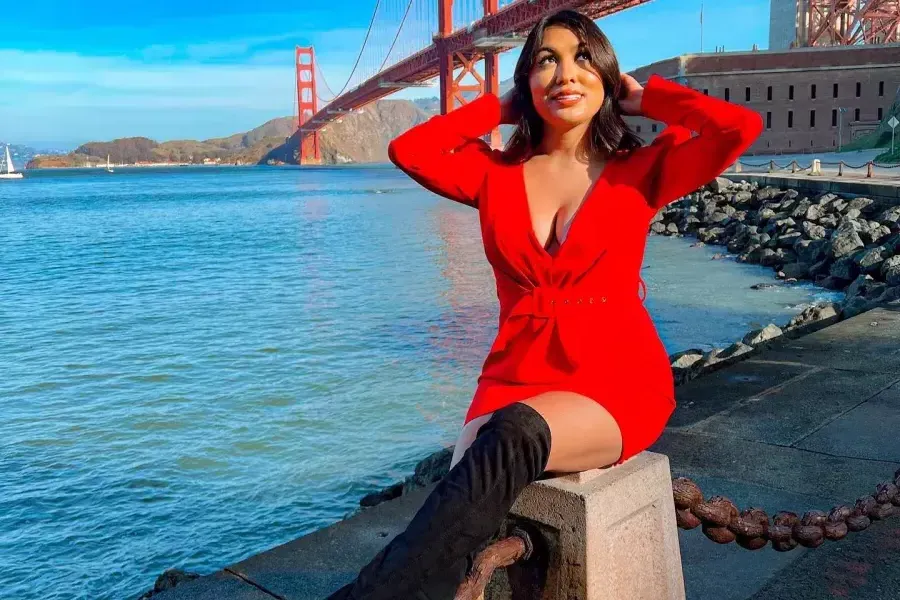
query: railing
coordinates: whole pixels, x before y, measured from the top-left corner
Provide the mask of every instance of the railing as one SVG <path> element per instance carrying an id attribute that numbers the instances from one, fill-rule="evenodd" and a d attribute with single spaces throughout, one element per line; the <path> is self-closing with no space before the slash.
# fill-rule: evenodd
<path id="1" fill-rule="evenodd" d="M 755 173 L 753 172 L 804 174 L 815 176 L 829 175 L 839 177 L 850 175 L 862 176 L 862 169 L 865 169 L 865 178 L 900 178 L 900 171 L 892 171 L 900 168 L 900 164 L 880 163 L 871 160 L 859 165 L 855 165 L 842 161 L 832 162 L 813 159 L 807 166 L 801 167 L 795 159 L 781 166 L 774 160 L 762 163 L 754 163 L 741 160 L 737 160 L 727 172 L 736 173 Z"/>

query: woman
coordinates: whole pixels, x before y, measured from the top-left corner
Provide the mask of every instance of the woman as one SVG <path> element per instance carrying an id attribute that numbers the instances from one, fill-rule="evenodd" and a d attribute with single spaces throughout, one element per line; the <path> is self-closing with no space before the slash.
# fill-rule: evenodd
<path id="1" fill-rule="evenodd" d="M 763 127 L 759 114 L 652 75 L 645 88 L 620 70 L 609 41 L 590 18 L 565 10 L 544 19 L 530 32 L 515 69 L 513 90 L 502 99 L 487 94 L 446 115 L 434 117 L 394 139 L 388 150 L 392 161 L 423 187 L 478 210 L 486 256 L 495 272 L 500 310 L 500 328 L 485 363 L 447 474 L 434 489 L 405 531 L 396 537 L 360 572 L 359 576 L 330 599 L 448 599 L 470 566 L 474 552 L 497 532 L 520 491 L 547 473 L 575 472 L 621 463 L 655 443 L 675 407 L 674 384 L 667 355 L 639 294 L 641 265 L 649 225 L 657 210 L 715 178 L 753 143 Z M 642 147 L 621 115 L 643 115 L 668 126 L 649 146 Z M 480 138 L 502 123 L 517 125 L 505 151 L 493 150 Z M 527 531 L 515 530 L 531 551 Z"/>

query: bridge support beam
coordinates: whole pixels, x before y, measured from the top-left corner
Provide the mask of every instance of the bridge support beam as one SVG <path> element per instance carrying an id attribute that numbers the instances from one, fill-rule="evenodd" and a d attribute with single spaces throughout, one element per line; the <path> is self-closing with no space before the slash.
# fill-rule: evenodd
<path id="1" fill-rule="evenodd" d="M 453 34 L 452 11 L 453 0 L 438 0 L 439 36 L 435 41 L 440 54 L 439 75 L 439 101 L 441 114 L 445 114 L 473 99 L 465 97 L 464 92 L 475 92 L 477 97 L 487 93 L 499 95 L 499 54 L 491 50 L 480 54 L 472 53 L 456 53 L 445 51 L 441 40 Z M 495 148 L 503 147 L 499 128 L 495 128 L 489 135 L 488 142 Z M 484 15 L 494 14 L 499 9 L 499 0 L 484 0 Z M 476 68 L 476 63 L 481 57 L 484 61 L 484 76 L 480 75 Z M 463 84 L 462 80 L 469 74 L 477 81 L 472 84 Z M 457 64 L 461 65 L 462 69 L 458 76 L 454 77 Z"/>
<path id="2" fill-rule="evenodd" d="M 298 120 L 298 134 L 299 144 L 297 160 L 299 164 L 321 164 L 321 157 L 319 139 L 319 132 L 315 130 L 304 130 L 303 126 L 318 112 L 317 105 L 315 67 L 315 59 L 313 47 L 298 47 L 295 50 Z"/>

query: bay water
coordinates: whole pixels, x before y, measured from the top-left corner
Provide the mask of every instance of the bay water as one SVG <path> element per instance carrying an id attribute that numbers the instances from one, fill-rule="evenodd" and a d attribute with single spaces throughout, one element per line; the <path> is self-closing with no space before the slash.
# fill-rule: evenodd
<path id="1" fill-rule="evenodd" d="M 423 456 L 455 442 L 482 362 L 496 331 L 497 307 L 492 274 L 483 254 L 476 211 L 430 194 L 391 166 L 314 168 L 156 168 L 29 171 L 23 181 L 0 183 L 0 599 L 132 599 L 150 587 L 158 574 L 172 566 L 204 574 L 337 521 L 355 509 L 361 496 L 403 479 Z M 727 345 L 768 322 L 783 324 L 810 302 L 842 297 L 806 283 L 754 291 L 750 285 L 773 280 L 771 269 L 710 258 L 724 248 L 691 246 L 693 240 L 650 236 L 643 271 L 649 294 L 646 302 L 668 351 Z"/>

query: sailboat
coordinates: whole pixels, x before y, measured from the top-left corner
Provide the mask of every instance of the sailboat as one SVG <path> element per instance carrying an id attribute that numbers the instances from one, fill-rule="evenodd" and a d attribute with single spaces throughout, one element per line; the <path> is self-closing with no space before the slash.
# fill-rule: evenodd
<path id="1" fill-rule="evenodd" d="M 15 170 L 10 154 L 9 150 L 9 146 L 7 145 L 5 150 L 6 154 L 5 158 L 6 164 L 6 173 L 0 172 L 0 179 L 19 179 L 23 178 L 23 174 L 15 172 Z"/>
<path id="2" fill-rule="evenodd" d="M 108 153 L 107 160 L 106 171 L 110 173 L 113 173 L 114 171 L 111 167 L 110 160 L 110 156 Z"/>

